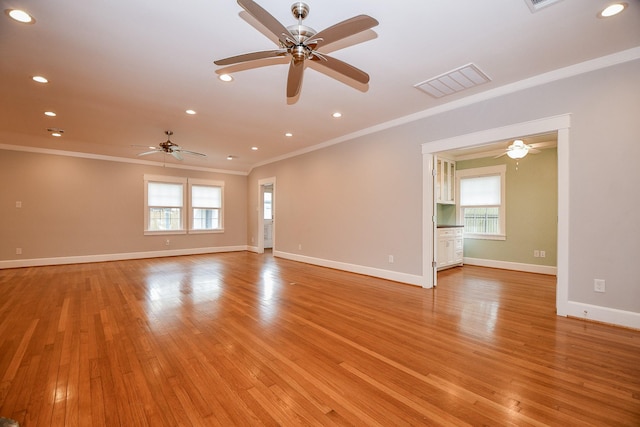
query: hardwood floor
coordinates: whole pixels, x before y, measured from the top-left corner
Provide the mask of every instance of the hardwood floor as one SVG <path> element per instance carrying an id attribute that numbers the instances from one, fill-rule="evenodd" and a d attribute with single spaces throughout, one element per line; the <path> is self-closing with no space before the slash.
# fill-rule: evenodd
<path id="1" fill-rule="evenodd" d="M 23 426 L 53 426 L 367 425 L 372 426 L 433 425 L 640 426 L 640 332 L 555 316 L 555 277 L 466 266 L 440 273 L 438 289 L 430 290 L 245 252 L 171 258 L 0 270 L 0 416 L 14 418 Z"/>

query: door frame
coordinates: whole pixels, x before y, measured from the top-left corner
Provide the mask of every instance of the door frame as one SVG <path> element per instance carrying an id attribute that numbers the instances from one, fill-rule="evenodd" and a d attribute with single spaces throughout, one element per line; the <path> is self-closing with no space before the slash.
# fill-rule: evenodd
<path id="1" fill-rule="evenodd" d="M 556 307 L 558 315 L 567 315 L 569 310 L 568 303 L 569 263 L 569 138 L 571 114 L 565 114 L 481 131 L 449 138 L 422 143 L 423 168 L 423 288 L 431 288 L 437 284 L 437 266 L 433 266 L 436 256 L 434 224 L 435 218 L 435 210 L 434 179 L 433 175 L 435 154 L 442 151 L 471 147 L 533 134 L 552 132 L 557 132 L 558 176 L 557 272 Z"/>
<path id="2" fill-rule="evenodd" d="M 272 236 L 272 250 L 275 251 L 276 239 L 276 177 L 270 177 L 258 180 L 258 201 L 257 214 L 258 218 L 257 235 L 257 253 L 264 254 L 264 202 L 263 191 L 265 186 L 272 185 L 272 211 L 273 215 Z"/>

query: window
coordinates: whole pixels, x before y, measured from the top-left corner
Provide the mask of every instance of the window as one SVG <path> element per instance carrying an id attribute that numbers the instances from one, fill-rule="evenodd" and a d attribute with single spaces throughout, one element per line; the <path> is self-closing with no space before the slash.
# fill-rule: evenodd
<path id="1" fill-rule="evenodd" d="M 150 232 L 177 233 L 184 232 L 184 217 L 183 213 L 184 209 L 185 201 L 184 189 L 186 180 L 182 178 L 168 177 L 145 175 L 145 232 Z"/>
<path id="2" fill-rule="evenodd" d="M 266 220 L 272 220 L 273 218 L 272 205 L 272 199 L 273 193 L 269 192 L 265 192 L 264 195 L 264 206 L 263 219 Z"/>
<path id="3" fill-rule="evenodd" d="M 465 226 L 465 237 L 470 238 L 505 240 L 505 184 L 506 164 L 490 167 L 457 170 L 458 192 L 460 200 L 458 215 L 460 223 Z"/>
<path id="4" fill-rule="evenodd" d="M 145 205 L 145 234 L 183 234 L 187 232 L 187 218 L 188 220 L 188 233 L 223 232 L 223 196 L 224 182 L 216 181 L 166 176 L 144 175 Z"/>
<path id="5" fill-rule="evenodd" d="M 190 231 L 194 232 L 221 231 L 223 229 L 222 216 L 223 183 L 215 181 L 195 180 L 189 179 L 191 211 L 191 220 Z"/>

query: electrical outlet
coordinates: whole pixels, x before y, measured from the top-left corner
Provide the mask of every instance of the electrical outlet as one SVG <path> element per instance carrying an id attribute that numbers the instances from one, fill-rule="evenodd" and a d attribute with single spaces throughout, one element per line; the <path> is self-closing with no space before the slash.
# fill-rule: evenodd
<path id="1" fill-rule="evenodd" d="M 540 252 L 540 256 L 541 258 L 545 258 L 546 256 L 546 251 L 542 250 Z"/>
<path id="2" fill-rule="evenodd" d="M 167 246 L 171 245 L 170 244 L 170 240 L 168 239 L 166 239 L 165 244 Z"/>
<path id="3" fill-rule="evenodd" d="M 394 257 L 393 255 L 389 255 L 388 258 L 388 262 L 390 263 L 394 263 Z"/>
<path id="4" fill-rule="evenodd" d="M 22 208 L 22 202 L 20 201 L 16 201 L 15 206 L 17 208 Z"/>
<path id="5" fill-rule="evenodd" d="M 540 258 L 540 251 L 538 250 L 534 250 L 534 257 L 538 258 L 539 256 Z"/>
<path id="6" fill-rule="evenodd" d="M 605 291 L 605 280 L 601 279 L 594 279 L 594 291 L 597 292 L 604 293 Z"/>
<path id="7" fill-rule="evenodd" d="M 298 250 L 301 251 L 302 250 L 302 246 L 300 243 L 298 246 Z"/>
<path id="8" fill-rule="evenodd" d="M 22 253 L 22 248 L 16 248 L 15 252 L 17 256 L 18 255 L 21 255 Z"/>

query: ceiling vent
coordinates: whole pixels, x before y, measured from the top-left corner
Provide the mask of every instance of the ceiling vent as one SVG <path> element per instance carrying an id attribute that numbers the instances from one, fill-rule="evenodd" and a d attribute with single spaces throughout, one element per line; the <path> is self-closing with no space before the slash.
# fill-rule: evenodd
<path id="1" fill-rule="evenodd" d="M 544 8 L 553 4 L 557 3 L 563 0 L 524 0 L 527 5 L 531 11 L 533 13 L 534 13 Z"/>
<path id="2" fill-rule="evenodd" d="M 491 79 L 474 64 L 468 64 L 415 85 L 413 86 L 436 98 L 440 98 L 449 95 L 489 82 Z"/>

